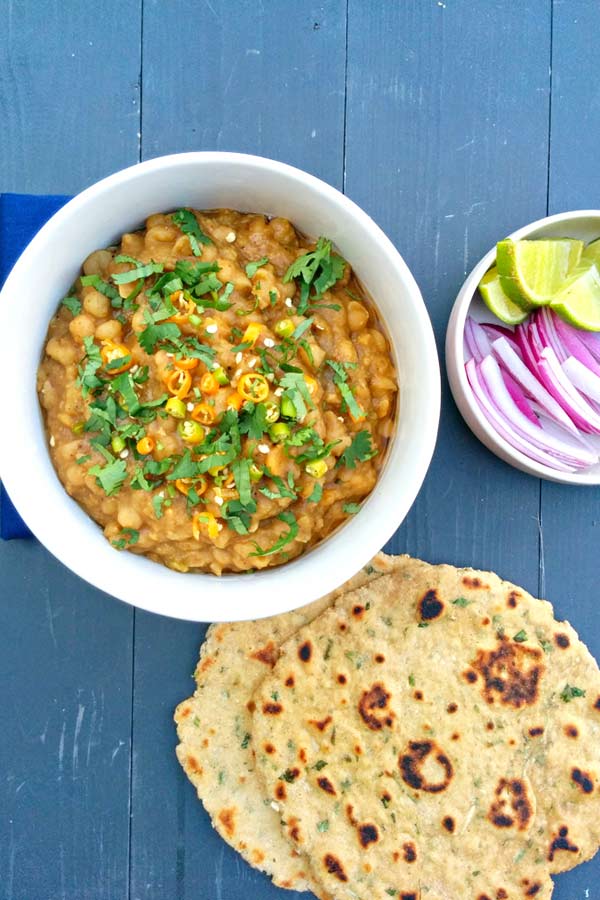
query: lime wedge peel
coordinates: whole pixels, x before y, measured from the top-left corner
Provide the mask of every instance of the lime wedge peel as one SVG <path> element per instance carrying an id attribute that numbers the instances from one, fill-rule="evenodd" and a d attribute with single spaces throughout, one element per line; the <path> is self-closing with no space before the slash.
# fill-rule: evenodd
<path id="1" fill-rule="evenodd" d="M 479 291 L 488 309 L 499 319 L 507 325 L 518 325 L 528 317 L 528 311 L 513 302 L 502 289 L 495 265 L 484 276 L 479 285 Z"/>
<path id="2" fill-rule="evenodd" d="M 564 286 L 564 282 L 580 261 L 584 246 L 582 241 L 566 238 L 550 240 L 505 240 L 498 243 L 496 263 L 501 287 L 509 299 L 526 311 L 534 307 L 548 305 Z"/>
<path id="3" fill-rule="evenodd" d="M 578 267 L 571 275 L 562 289 L 550 302 L 550 308 L 566 322 L 581 330 L 592 331 L 600 331 L 600 273 L 596 264 Z"/>

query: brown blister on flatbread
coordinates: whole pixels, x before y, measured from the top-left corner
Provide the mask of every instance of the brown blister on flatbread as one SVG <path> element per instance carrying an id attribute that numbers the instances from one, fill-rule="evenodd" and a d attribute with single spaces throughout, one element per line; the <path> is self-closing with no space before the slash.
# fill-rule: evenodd
<path id="1" fill-rule="evenodd" d="M 391 696 L 380 682 L 376 682 L 367 690 L 362 693 L 358 706 L 358 710 L 362 719 L 369 729 L 374 730 L 381 730 L 384 726 L 391 727 L 393 720 L 393 714 L 389 709 L 389 703 Z"/>
<path id="2" fill-rule="evenodd" d="M 540 682 L 544 671 L 544 665 L 542 661 L 543 651 L 537 647 L 532 647 L 509 640 L 506 635 L 499 635 L 495 649 L 480 649 L 471 664 L 472 668 L 481 675 L 484 683 L 482 690 L 483 697 L 491 705 L 497 700 L 504 705 L 519 708 L 524 705 L 532 706 L 538 702 Z"/>
<path id="3" fill-rule="evenodd" d="M 555 621 L 551 606 L 491 574 L 406 560 L 392 573 L 343 597 L 281 647 L 281 658 L 257 689 L 252 740 L 270 736 L 286 766 L 291 764 L 302 746 L 307 777 L 286 786 L 282 817 L 297 816 L 302 822 L 303 847 L 320 890 L 340 900 L 389 900 L 389 896 L 442 897 L 446 900 L 520 900 L 527 897 L 550 900 L 553 874 L 592 856 L 600 843 L 600 702 L 600 671 L 568 623 Z M 292 670 L 295 676 L 294 701 L 277 717 L 263 716 L 261 707 Z M 277 776 L 264 755 L 257 763 L 268 790 Z M 359 826 L 373 825 L 378 839 L 361 846 Z M 298 648 L 309 640 L 313 648 L 309 666 L 298 659 Z M 336 791 L 335 797 L 319 786 L 317 778 L 325 776 Z M 311 722 L 328 718 L 333 720 L 322 734 Z M 415 849 L 407 855 L 402 848 L 408 843 Z M 312 773 L 319 761 L 326 769 Z"/>
<path id="4" fill-rule="evenodd" d="M 281 644 L 297 630 L 329 607 L 346 585 L 302 609 L 268 619 L 210 626 L 195 673 L 197 688 L 195 695 L 180 704 L 175 714 L 180 743 L 177 749 L 177 757 L 210 815 L 215 828 L 250 864 L 268 873 L 279 886 L 292 890 L 309 890 L 326 900 L 327 895 L 310 873 L 308 862 L 281 829 L 279 805 L 285 800 L 289 784 L 280 780 L 268 793 L 256 774 L 254 750 L 261 747 L 261 754 L 271 760 L 279 759 L 278 748 L 270 736 L 255 745 L 252 740 L 252 714 L 256 708 L 251 693 L 278 660 Z M 371 564 L 351 579 L 348 588 L 357 587 L 394 570 L 399 560 L 379 553 Z M 267 719 L 273 720 L 284 714 L 287 701 L 294 693 L 297 677 L 296 666 L 290 664 L 279 700 L 265 699 Z M 222 811 L 238 809 L 233 819 L 220 817 Z M 300 748 L 297 755 L 302 765 L 306 761 L 305 750 Z M 278 766 L 278 774 L 294 765 Z M 307 663 L 296 657 L 295 663 L 306 667 Z"/>
<path id="5" fill-rule="evenodd" d="M 521 831 L 526 830 L 531 822 L 534 812 L 527 784 L 522 778 L 501 778 L 496 786 L 495 795 L 488 812 L 488 818 L 494 826 L 501 829 L 514 827 Z"/>

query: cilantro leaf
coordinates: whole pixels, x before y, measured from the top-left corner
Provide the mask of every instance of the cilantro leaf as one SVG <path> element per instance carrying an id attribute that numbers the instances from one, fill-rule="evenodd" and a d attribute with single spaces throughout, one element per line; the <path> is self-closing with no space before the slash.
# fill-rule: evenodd
<path id="1" fill-rule="evenodd" d="M 566 703 L 571 701 L 572 699 L 581 697 L 585 697 L 586 693 L 585 690 L 575 686 L 572 686 L 567 683 L 564 688 L 560 695 L 562 701 Z"/>
<path id="2" fill-rule="evenodd" d="M 145 278 L 158 273 L 162 273 L 164 269 L 164 265 L 160 263 L 151 262 L 147 264 L 139 264 L 133 269 L 124 272 L 113 274 L 112 279 L 115 284 L 125 284 Z M 116 257 L 117 262 L 120 258 Z M 126 260 L 130 261 L 131 257 Z"/>
<path id="3" fill-rule="evenodd" d="M 173 223 L 177 225 L 183 233 L 187 235 L 194 255 L 199 257 L 202 251 L 199 244 L 210 244 L 214 242 L 202 231 L 194 214 L 189 209 L 181 208 L 174 213 L 171 217 Z"/>
<path id="4" fill-rule="evenodd" d="M 344 513 L 351 515 L 357 514 L 361 508 L 361 504 L 359 503 L 350 502 L 343 505 L 343 509 Z"/>
<path id="5" fill-rule="evenodd" d="M 121 537 L 117 540 L 111 542 L 114 547 L 120 550 L 124 549 L 127 546 L 131 546 L 137 543 L 139 539 L 140 533 L 138 530 L 131 528 L 123 528 L 120 533 Z"/>
<path id="6" fill-rule="evenodd" d="M 163 507 L 165 500 L 164 494 L 157 493 L 153 496 L 152 500 L 152 504 L 155 515 L 157 519 L 161 518 L 163 514 Z"/>
<path id="7" fill-rule="evenodd" d="M 264 550 L 255 542 L 256 550 L 248 555 L 250 556 L 260 556 L 262 557 L 275 554 L 279 552 L 289 543 L 295 539 L 298 533 L 299 529 L 296 519 L 293 513 L 289 511 L 283 511 L 276 517 L 289 526 L 289 530 L 283 533 L 277 541 L 269 548 Z"/>
<path id="8" fill-rule="evenodd" d="M 117 493 L 124 481 L 126 476 L 126 464 L 125 460 L 117 459 L 105 466 L 95 465 L 88 470 L 90 474 L 95 476 L 98 484 L 105 492 L 107 496 L 111 496 Z"/>
<path id="9" fill-rule="evenodd" d="M 251 461 L 248 459 L 240 459 L 234 461 L 231 467 L 239 497 L 240 503 L 245 506 L 252 501 L 252 494 L 250 476 L 250 469 Z"/>
<path id="10" fill-rule="evenodd" d="M 81 311 L 82 307 L 81 301 L 75 296 L 66 296 L 61 302 L 62 306 L 68 309 L 72 314 L 74 316 L 78 315 Z"/>
<path id="11" fill-rule="evenodd" d="M 281 398 L 288 397 L 295 409 L 297 420 L 302 421 L 307 413 L 307 407 L 312 409 L 314 406 L 303 374 L 294 372 L 287 372 L 280 381 L 280 386 L 284 388 L 284 393 Z"/>
<path id="12" fill-rule="evenodd" d="M 245 268 L 246 274 L 248 278 L 252 278 L 256 274 L 257 270 L 268 263 L 269 261 L 268 257 L 262 257 L 261 259 L 256 261 L 252 261 L 247 264 Z"/>
<path id="13" fill-rule="evenodd" d="M 368 430 L 362 430 L 356 434 L 351 443 L 341 455 L 336 466 L 344 465 L 351 469 L 356 467 L 357 462 L 363 462 L 371 458 L 377 454 L 377 450 L 373 448 L 371 435 Z"/>
<path id="14" fill-rule="evenodd" d="M 139 412 L 141 405 L 135 389 L 135 384 L 132 377 L 128 372 L 124 372 L 114 378 L 109 388 L 111 392 L 119 394 L 121 398 L 122 404 L 129 416 L 134 416 Z"/>
<path id="15" fill-rule="evenodd" d="M 197 465 L 191 458 L 191 453 L 189 450 L 185 450 L 170 473 L 167 477 L 168 480 L 174 480 L 182 478 L 190 478 L 194 477 L 198 474 Z"/>
<path id="16" fill-rule="evenodd" d="M 262 436 L 267 429 L 267 407 L 265 403 L 261 403 L 255 404 L 251 402 L 246 402 L 240 411 L 239 424 L 239 429 L 241 434 L 247 434 L 250 440 L 260 440 Z"/>
<path id="17" fill-rule="evenodd" d="M 289 340 L 298 340 L 311 326 L 315 318 L 311 317 L 306 319 L 297 326 L 296 327 Z"/>
<path id="18" fill-rule="evenodd" d="M 80 279 L 82 286 L 92 286 L 100 293 L 109 298 L 113 307 L 118 308 L 122 307 L 123 299 L 115 287 L 101 278 L 98 274 L 87 275 L 82 275 Z"/>
<path id="19" fill-rule="evenodd" d="M 158 324 L 150 322 L 143 331 L 138 334 L 138 341 L 141 347 L 150 355 L 154 353 L 157 344 L 166 340 L 171 341 L 175 341 L 181 336 L 181 332 L 179 328 L 175 323 L 169 322 Z"/>
<path id="20" fill-rule="evenodd" d="M 332 245 L 330 240 L 320 237 L 314 250 L 299 257 L 288 269 L 284 276 L 283 281 L 288 282 L 294 279 L 300 279 L 300 301 L 298 305 L 298 314 L 304 314 L 312 301 L 316 301 L 343 276 L 345 261 L 339 256 L 332 253 Z M 314 291 L 311 297 L 311 287 Z"/>
<path id="21" fill-rule="evenodd" d="M 322 497 L 323 492 L 323 488 L 321 482 L 316 482 L 311 495 L 307 499 L 308 502 L 312 502 L 316 503 L 320 501 Z"/>
<path id="22" fill-rule="evenodd" d="M 99 347 L 96 345 L 92 336 L 85 336 L 83 339 L 85 354 L 83 362 L 78 369 L 78 379 L 84 398 L 90 393 L 100 387 L 105 383 L 95 375 L 102 365 L 102 360 Z"/>
<path id="23" fill-rule="evenodd" d="M 221 269 L 217 262 L 193 262 L 186 260 L 178 260 L 172 274 L 176 277 L 180 278 L 183 283 L 189 287 L 195 286 L 201 279 L 206 274 L 210 272 L 217 272 Z"/>
<path id="24" fill-rule="evenodd" d="M 336 382 L 338 389 L 347 408 L 351 416 L 355 421 L 360 420 L 365 418 L 365 413 L 359 405 L 356 400 L 349 385 L 345 382 Z"/>

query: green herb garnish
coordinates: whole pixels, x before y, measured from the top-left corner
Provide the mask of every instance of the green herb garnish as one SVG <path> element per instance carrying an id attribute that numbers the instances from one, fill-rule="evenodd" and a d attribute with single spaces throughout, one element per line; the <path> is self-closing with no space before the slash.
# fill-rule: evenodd
<path id="1" fill-rule="evenodd" d="M 575 698 L 585 697 L 586 693 L 585 690 L 575 686 L 572 686 L 567 683 L 564 688 L 560 695 L 562 701 L 566 703 L 569 702 Z"/>
<path id="2" fill-rule="evenodd" d="M 74 316 L 78 315 L 81 311 L 82 305 L 79 299 L 75 296 L 66 296 L 61 302 L 62 306 L 68 309 L 72 314 Z"/>
<path id="3" fill-rule="evenodd" d="M 256 550 L 248 555 L 252 556 L 260 556 L 262 557 L 275 554 L 279 552 L 289 543 L 294 540 L 298 533 L 299 527 L 296 521 L 294 514 L 288 511 L 283 511 L 276 517 L 289 526 L 289 530 L 280 536 L 280 537 L 270 548 L 263 550 L 255 541 L 254 543 Z"/>
<path id="4" fill-rule="evenodd" d="M 210 244 L 214 242 L 202 231 L 194 214 L 189 209 L 181 208 L 171 216 L 173 223 L 177 225 L 183 233 L 187 235 L 194 256 L 200 256 L 202 251 L 199 244 Z"/>
<path id="5" fill-rule="evenodd" d="M 252 261 L 247 264 L 245 268 L 246 274 L 248 278 L 252 278 L 256 274 L 257 270 L 268 263 L 269 261 L 268 257 L 262 257 L 261 259 L 256 261 Z"/>
<path id="6" fill-rule="evenodd" d="M 140 533 L 139 531 L 131 528 L 126 528 L 121 530 L 120 534 L 120 538 L 111 542 L 114 547 L 120 550 L 125 549 L 125 547 L 134 545 L 138 542 Z"/>
<path id="7" fill-rule="evenodd" d="M 527 634 L 524 629 L 521 629 L 520 631 L 513 636 L 513 641 L 520 643 L 527 641 L 528 637 Z"/>
<path id="8" fill-rule="evenodd" d="M 357 463 L 369 460 L 377 454 L 377 450 L 373 448 L 371 433 L 367 430 L 362 430 L 356 434 L 350 445 L 341 455 L 337 464 L 338 466 L 343 465 L 351 469 L 355 468 Z"/>

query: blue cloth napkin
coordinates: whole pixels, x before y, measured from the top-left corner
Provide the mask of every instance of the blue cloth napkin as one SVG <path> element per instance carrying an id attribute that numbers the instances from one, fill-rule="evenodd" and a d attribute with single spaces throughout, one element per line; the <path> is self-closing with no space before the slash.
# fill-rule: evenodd
<path id="1" fill-rule="evenodd" d="M 0 284 L 3 284 L 18 257 L 44 223 L 71 198 L 64 196 L 40 196 L 4 193 L 0 195 Z M 0 537 L 5 540 L 20 538 L 31 537 L 31 533 L 18 514 L 3 486 L 0 484 Z"/>

